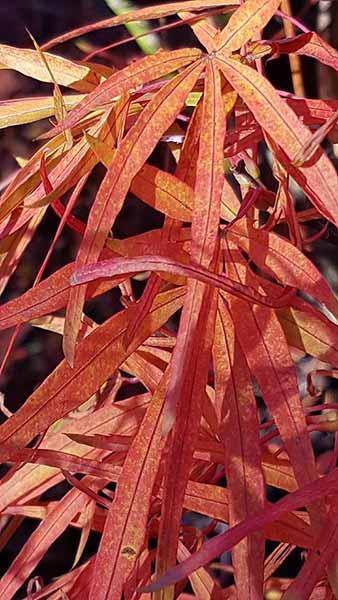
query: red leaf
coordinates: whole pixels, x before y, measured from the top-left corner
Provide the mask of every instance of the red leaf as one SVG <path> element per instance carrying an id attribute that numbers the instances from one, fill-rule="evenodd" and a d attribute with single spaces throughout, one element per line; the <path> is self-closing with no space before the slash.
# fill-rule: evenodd
<path id="1" fill-rule="evenodd" d="M 157 572 L 162 573 L 175 562 L 185 489 L 188 481 L 202 412 L 202 404 L 205 393 L 217 302 L 216 291 L 195 281 L 188 281 L 187 295 L 183 309 L 176 343 L 171 360 L 171 377 L 167 394 L 163 428 L 167 432 L 174 426 L 170 439 L 164 481 L 164 490 L 157 556 Z M 191 256 L 193 261 L 206 267 L 217 264 L 218 253 L 217 249 L 223 176 L 223 145 L 225 128 L 220 76 L 213 63 L 209 61 L 206 68 L 205 83 L 202 110 L 198 159 L 195 186 L 195 200 L 192 221 L 192 233 Z"/>
<path id="2" fill-rule="evenodd" d="M 77 271 L 72 275 L 71 284 L 76 285 L 89 282 L 95 279 L 106 277 L 115 277 L 122 274 L 134 273 L 138 271 L 146 271 L 167 272 L 191 278 L 206 284 L 222 289 L 246 299 L 252 302 L 268 306 L 279 307 L 289 304 L 290 296 L 290 292 L 281 295 L 280 298 L 271 298 L 262 295 L 252 288 L 250 288 L 223 275 L 219 275 L 201 267 L 193 265 L 185 265 L 165 256 L 141 256 L 130 259 L 121 258 L 98 262 L 93 265 L 89 265 Z"/>
<path id="3" fill-rule="evenodd" d="M 293 583 L 288 588 L 284 594 L 282 599 L 289 600 L 307 600 L 312 595 L 311 593 L 319 580 L 324 576 L 325 571 L 337 552 L 338 548 L 338 515 L 336 511 L 336 505 L 334 501 L 331 501 L 328 516 L 321 531 L 315 540 L 312 550 Z"/>
<path id="4" fill-rule="evenodd" d="M 139 557 L 145 538 L 145 534 L 153 488 L 156 478 L 162 451 L 165 440 L 161 434 L 161 418 L 168 378 L 166 374 L 159 385 L 125 460 L 112 505 L 107 517 L 102 538 L 95 563 L 94 575 L 89 598 L 97 600 L 114 600 L 121 597 L 126 581 Z"/>
<path id="5" fill-rule="evenodd" d="M 176 343 L 171 362 L 171 378 L 167 395 L 168 411 L 165 415 L 164 427 L 166 432 L 173 424 L 166 463 L 164 490 L 157 556 L 157 572 L 161 573 L 175 562 L 181 516 L 185 491 L 190 472 L 194 449 L 198 433 L 207 378 L 217 298 L 214 291 L 197 282 L 190 282 L 185 303 L 183 309 Z"/>
<path id="6" fill-rule="evenodd" d="M 95 460 L 82 458 L 54 450 L 46 449 L 38 449 L 20 448 L 13 444 L 1 444 L 0 457 L 1 462 L 27 463 L 40 464 L 51 466 L 70 471 L 91 474 L 97 477 L 103 477 L 108 480 L 112 478 L 112 472 L 110 466 Z"/>
<path id="7" fill-rule="evenodd" d="M 226 532 L 215 537 L 205 543 L 199 551 L 194 554 L 186 561 L 175 567 L 163 576 L 151 584 L 139 591 L 143 591 L 152 592 L 174 584 L 184 578 L 197 569 L 207 564 L 212 560 L 238 543 L 245 537 L 267 525 L 277 520 L 282 515 L 312 502 L 315 502 L 327 496 L 336 495 L 338 488 L 338 471 L 336 469 L 328 475 L 321 478 L 288 495 L 255 516 L 251 517 L 240 523 Z"/>
<path id="8" fill-rule="evenodd" d="M 105 458 L 107 452 L 99 452 L 90 448 L 71 442 L 67 437 L 69 432 L 76 433 L 80 436 L 91 437 L 90 434 L 95 433 L 108 435 L 117 432 L 123 436 L 134 435 L 143 417 L 150 397 L 147 394 L 125 400 L 98 410 L 77 420 L 66 421 L 58 434 L 48 432 L 40 444 L 39 448 L 45 450 L 57 450 L 64 453 L 74 454 L 87 459 Z M 39 465 L 30 465 L 26 464 L 15 470 L 7 480 L 2 480 L 0 486 L 0 510 L 5 510 L 8 506 L 19 503 L 28 502 L 63 480 L 63 476 L 56 469 Z M 114 481 L 118 476 L 120 471 L 119 467 L 114 466 Z"/>
<path id="9" fill-rule="evenodd" d="M 296 478 L 299 485 L 303 485 L 317 477 L 313 453 L 307 430 L 303 409 L 300 401 L 295 369 L 283 332 L 277 318 L 272 310 L 265 307 L 253 307 L 248 303 L 229 297 L 229 306 L 240 344 L 247 361 L 251 374 L 255 377 L 260 388 L 267 407 L 274 419 L 295 472 Z M 229 271 L 240 281 L 251 279 L 243 259 L 229 247 Z M 246 313 L 246 319 L 241 318 Z"/>
<path id="10" fill-rule="evenodd" d="M 324 39 L 314 32 L 308 32 L 290 39 L 289 38 L 273 43 L 273 48 L 276 47 L 278 54 L 290 53 L 309 56 L 331 67 L 337 71 L 338 69 L 338 54 L 337 50 L 327 43 Z"/>
<path id="11" fill-rule="evenodd" d="M 262 471 L 257 410 L 255 398 L 253 394 L 250 373 L 242 351 L 235 336 L 234 326 L 224 302 L 220 297 L 218 307 L 218 315 L 214 345 L 214 360 L 216 397 L 220 396 L 219 401 L 223 404 L 222 409 L 223 417 L 222 436 L 224 445 L 225 465 L 229 494 L 229 523 L 230 527 L 263 509 L 265 502 L 265 485 Z M 233 551 L 232 559 L 236 586 L 239 597 L 261 600 L 263 593 L 263 570 L 265 547 L 263 534 L 259 532 L 242 541 Z"/>
<path id="12" fill-rule="evenodd" d="M 81 492 L 76 489 L 72 489 L 62 498 L 39 525 L 31 535 L 21 550 L 17 555 L 0 581 L 0 595 L 3 600 L 10 600 L 14 597 L 15 593 L 36 566 L 55 540 L 62 534 L 76 514 L 82 510 L 87 502 L 87 497 Z M 89 475 L 82 482 L 92 481 Z M 96 484 L 91 485 L 100 490 L 100 483 Z"/>
<path id="13" fill-rule="evenodd" d="M 311 137 L 310 131 L 305 127 L 288 106 L 278 95 L 274 88 L 260 73 L 248 66 L 230 58 L 223 57 L 218 59 L 220 68 L 229 82 L 238 93 L 251 111 L 260 125 L 272 139 L 280 152 L 278 158 L 289 173 L 297 182 L 320 213 L 326 218 L 337 225 L 338 221 L 336 206 L 336 197 L 334 191 L 338 186 L 338 177 L 332 164 L 324 152 L 320 148 L 316 156 L 316 161 L 312 161 L 310 166 L 298 168 L 293 167 L 292 162 L 303 146 L 304 142 Z"/>

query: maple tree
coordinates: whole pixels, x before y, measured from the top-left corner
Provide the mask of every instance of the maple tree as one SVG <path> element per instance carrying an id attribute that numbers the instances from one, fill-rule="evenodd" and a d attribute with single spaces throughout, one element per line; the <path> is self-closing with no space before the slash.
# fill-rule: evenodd
<path id="1" fill-rule="evenodd" d="M 184 0 L 144 8 L 75 30 L 32 50 L 0 45 L 0 65 L 54 86 L 54 96 L 0 102 L 0 127 L 29 123 L 55 115 L 56 123 L 40 136 L 41 145 L 5 188 L 0 202 L 1 288 L 3 292 L 48 209 L 55 211 L 61 220 L 50 249 L 30 290 L 0 306 L 0 329 L 15 327 L 13 340 L 24 322 L 63 335 L 64 360 L 0 427 L 1 461 L 12 465 L 0 482 L 0 510 L 11 517 L 0 538 L 1 547 L 15 533 L 17 516 L 39 519 L 38 525 L 0 581 L 0 598 L 10 600 L 31 575 L 50 546 L 69 526 L 82 531 L 71 570 L 27 597 L 146 600 L 246 598 L 260 600 L 273 584 L 286 600 L 338 597 L 337 565 L 338 541 L 338 478 L 335 460 L 327 475 L 318 472 L 309 431 L 334 428 L 310 384 L 308 394 L 321 418 L 315 418 L 299 393 L 294 359 L 305 354 L 338 368 L 337 324 L 338 301 L 329 284 L 305 254 L 304 224 L 316 220 L 338 226 L 337 172 L 320 143 L 329 135 L 332 142 L 337 140 L 338 101 L 302 97 L 297 94 L 284 94 L 274 88 L 265 75 L 265 61 L 281 54 L 310 56 L 338 71 L 338 53 L 314 32 L 303 30 L 291 38 L 263 39 L 263 29 L 277 15 L 285 23 L 291 23 L 282 0 Z M 54 46 L 91 31 L 137 21 L 159 19 L 173 15 L 191 27 L 199 47 L 157 51 L 118 70 L 90 61 L 75 62 L 50 52 Z M 121 240 L 110 233 L 129 192 L 163 215 L 163 227 Z M 43 278 L 53 248 L 66 227 L 81 239 L 75 261 Z M 85 315 L 86 302 L 119 285 L 123 308 L 99 325 Z M 90 175 L 99 163 L 106 169 L 85 223 L 72 214 Z M 295 546 L 308 552 L 298 576 L 288 581 L 271 576 Z M 223 589 L 208 565 L 231 549 L 234 583 Z M 160 141 L 176 167 L 164 170 L 147 161 Z M 144 385 L 144 393 L 119 400 L 127 374 Z M 83 563 L 81 558 L 91 530 L 102 534 L 98 552 Z M 186 525 L 181 516 L 192 511 L 207 516 L 211 524 L 204 530 Z M 271 162 L 275 186 L 270 190 L 260 181 L 259 164 L 263 157 Z M 40 500 L 43 493 L 64 480 L 71 488 L 57 502 Z M 142 272 L 147 279 L 141 298 L 135 300 L 132 280 Z M 269 430 L 255 399 L 255 381 L 271 421 Z M 274 504 L 267 501 L 266 485 L 283 491 L 287 495 Z M 312 207 L 295 210 L 295 183 Z M 218 522 L 229 525 L 225 532 L 207 540 Z M 276 550 L 266 555 L 265 539 L 277 542 Z M 223 15 L 224 28 L 216 28 L 212 15 Z M 180 311 L 177 329 L 171 319 Z M 70 191 L 67 205 L 61 200 Z"/>

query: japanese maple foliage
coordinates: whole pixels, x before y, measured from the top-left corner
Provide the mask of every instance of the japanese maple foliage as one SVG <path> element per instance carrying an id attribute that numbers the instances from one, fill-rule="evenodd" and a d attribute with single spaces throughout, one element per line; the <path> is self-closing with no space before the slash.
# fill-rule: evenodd
<path id="1" fill-rule="evenodd" d="M 178 598 L 261 600 L 272 587 L 283 599 L 338 598 L 338 477 L 335 455 L 325 476 L 318 470 L 309 432 L 336 430 L 336 411 L 330 421 L 320 402 L 311 418 L 309 406 L 318 402 L 312 383 L 305 399 L 300 396 L 295 365 L 298 356 L 312 355 L 324 369 L 338 368 L 338 301 L 330 286 L 305 253 L 307 222 L 320 221 L 320 233 L 338 224 L 338 178 L 334 165 L 320 144 L 328 136 L 337 141 L 338 101 L 301 97 L 294 78 L 294 94 L 281 93 L 266 79 L 265 62 L 282 54 L 310 56 L 338 71 L 338 53 L 314 32 L 307 31 L 287 13 L 288 3 L 281 0 L 181 0 L 144 8 L 75 30 L 32 50 L 0 45 L 0 66 L 53 85 L 54 96 L 0 102 L 0 127 L 5 128 L 55 116 L 55 122 L 41 135 L 39 148 L 14 176 L 2 194 L 0 204 L 0 287 L 3 292 L 47 211 L 55 211 L 61 222 L 32 288 L 0 306 L 0 329 L 14 327 L 13 344 L 22 324 L 48 329 L 63 338 L 64 359 L 0 427 L 0 454 L 3 462 L 12 465 L 0 481 L 1 512 L 9 519 L 0 535 L 2 549 L 17 530 L 18 516 L 40 521 L 0 581 L 0 599 L 10 600 L 25 583 L 29 599 L 58 598 L 101 600 L 172 600 Z M 93 31 L 136 21 L 162 19 L 172 15 L 192 28 L 198 48 L 165 49 L 134 61 L 120 70 L 89 61 L 73 62 L 49 51 L 55 46 Z M 81 530 L 72 570 L 33 592 L 29 580 L 40 562 L 53 542 L 69 527 Z M 112 228 L 130 193 L 163 215 L 162 227 L 120 240 L 111 235 Z M 55 243 L 68 227 L 79 239 L 75 260 L 44 278 L 44 271 Z M 86 315 L 86 302 L 118 286 L 121 291 L 121 310 L 98 325 Z M 73 208 L 81 206 L 83 191 L 97 164 L 105 170 L 85 223 L 73 214 Z M 272 576 L 295 546 L 307 551 L 299 574 L 289 581 Z M 233 584 L 222 588 L 210 563 L 231 549 Z M 265 26 L 277 17 L 281 25 L 296 23 L 295 36 L 264 40 Z M 127 375 L 143 385 L 144 393 L 119 399 Z M 57 500 L 43 500 L 42 493 L 65 480 L 71 489 Z M 85 561 L 81 558 L 91 532 L 101 534 L 98 552 Z M 159 143 L 166 146 L 167 170 L 148 162 Z M 192 510 L 209 519 L 207 528 L 185 524 Z M 132 282 L 141 274 L 147 280 L 141 296 L 135 301 Z M 267 485 L 287 494 L 274 504 L 267 500 Z M 260 179 L 261 164 L 271 166 L 270 189 Z M 208 540 L 218 522 L 228 525 L 226 531 Z M 278 550 L 266 554 L 265 539 L 277 543 Z M 307 208 L 299 210 L 294 199 L 301 194 Z M 12 360 L 9 346 L 3 368 Z"/>

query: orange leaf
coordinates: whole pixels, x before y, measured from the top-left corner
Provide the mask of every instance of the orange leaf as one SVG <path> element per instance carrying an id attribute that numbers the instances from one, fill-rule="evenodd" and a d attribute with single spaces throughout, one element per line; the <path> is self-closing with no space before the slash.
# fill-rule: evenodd
<path id="1" fill-rule="evenodd" d="M 5 219 L 13 210 L 21 205 L 23 201 L 23 195 L 25 198 L 25 208 L 22 212 L 21 217 L 16 224 L 16 228 L 21 227 L 36 210 L 40 206 L 46 206 L 56 198 L 62 195 L 73 187 L 81 176 L 89 173 L 98 161 L 87 140 L 84 137 L 58 160 L 56 164 L 52 162 L 48 164 L 48 177 L 53 190 L 47 196 L 43 181 L 39 186 L 34 186 L 35 178 L 32 178 L 31 186 L 27 189 L 24 188 L 23 193 L 12 193 L 4 197 L 0 210 L 0 220 Z M 99 140 L 111 143 L 111 139 L 114 135 L 117 121 L 126 106 L 117 103 L 105 113 L 99 121 L 89 129 L 91 135 L 98 135 Z"/>
<path id="2" fill-rule="evenodd" d="M 225 131 L 225 118 L 220 75 L 213 61 L 209 60 L 206 69 L 200 139 L 195 186 L 195 196 L 194 200 L 191 232 L 192 238 L 191 261 L 208 269 L 215 254 L 220 218 L 220 211 L 224 177 L 223 162 L 223 146 Z"/>
<path id="3" fill-rule="evenodd" d="M 52 97 L 36 97 L 32 98 L 27 98 L 13 99 L 4 101 L 0 101 L 0 128 L 6 128 L 6 127 L 34 122 L 38 120 L 48 118 L 54 114 L 54 101 Z M 64 95 L 63 98 L 65 105 L 68 110 L 72 108 L 83 99 L 83 95 Z"/>
<path id="4" fill-rule="evenodd" d="M 191 210 L 193 203 L 193 189 L 185 183 L 176 177 L 151 165 L 145 164 L 136 175 L 131 184 L 130 190 L 134 195 L 154 208 L 174 219 L 178 219 L 182 221 L 191 221 Z"/>
<path id="5" fill-rule="evenodd" d="M 202 19 L 196 22 L 192 21 L 190 24 L 190 27 L 199 41 L 206 49 L 209 54 L 217 50 L 217 47 L 215 41 L 215 37 L 218 31 L 208 20 Z M 195 14 L 188 12 L 181 12 L 181 9 L 178 15 L 181 19 L 193 18 Z"/>
<path id="6" fill-rule="evenodd" d="M 257 32 L 261 31 L 274 15 L 280 4 L 281 0 L 246 0 L 233 14 L 230 18 L 228 23 L 221 32 L 217 34 L 215 41 L 218 50 L 224 49 L 225 52 L 234 52 L 239 49 L 254 36 Z"/>
<path id="7" fill-rule="evenodd" d="M 147 56 L 117 72 L 112 75 L 105 81 L 95 88 L 93 92 L 89 94 L 69 113 L 64 121 L 55 127 L 49 132 L 41 136 L 41 138 L 49 138 L 54 136 L 64 129 L 71 128 L 90 111 L 94 110 L 96 107 L 101 106 L 117 97 L 134 90 L 141 85 L 150 81 L 157 79 L 189 64 L 199 59 L 201 55 L 201 51 L 196 49 L 182 49 L 184 50 L 166 51 L 162 51 L 150 56 Z"/>
<path id="8" fill-rule="evenodd" d="M 89 92 L 98 84 L 98 79 L 86 66 L 52 54 L 44 53 L 45 59 L 54 78 L 54 82 L 51 78 L 50 73 L 37 50 L 14 47 L 0 44 L 0 68 L 12 69 L 25 75 L 44 82 L 53 83 L 73 88 L 80 92 Z"/>
<path id="9" fill-rule="evenodd" d="M 96 279 L 106 277 L 115 277 L 122 274 L 134 273 L 138 271 L 145 271 L 166 272 L 184 276 L 232 293 L 240 297 L 255 303 L 278 308 L 289 304 L 290 298 L 293 293 L 292 290 L 280 295 L 280 298 L 264 296 L 254 289 L 244 285 L 223 275 L 219 275 L 202 267 L 183 264 L 174 259 L 164 256 L 136 256 L 133 258 L 120 258 L 103 261 L 82 268 L 74 273 L 71 278 L 71 285 L 77 285 L 89 282 Z"/>
<path id="10" fill-rule="evenodd" d="M 311 316 L 311 318 L 305 313 L 292 308 L 290 309 L 278 309 L 277 314 L 278 318 L 282 326 L 289 345 L 296 347 L 308 354 L 334 366 L 338 367 L 338 348 L 337 339 L 338 328 L 336 324 L 330 323 Z"/>

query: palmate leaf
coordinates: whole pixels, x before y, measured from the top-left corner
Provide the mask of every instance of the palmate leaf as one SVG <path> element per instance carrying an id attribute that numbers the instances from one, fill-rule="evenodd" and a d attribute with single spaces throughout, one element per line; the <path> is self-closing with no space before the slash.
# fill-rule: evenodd
<path id="1" fill-rule="evenodd" d="M 63 316 L 49 316 L 68 304 L 64 345 L 70 364 L 64 360 L 0 429 L 2 459 L 14 463 L 0 483 L 0 508 L 12 519 L 0 537 L 0 548 L 15 534 L 19 516 L 42 521 L 0 581 L 1 596 L 12 597 L 50 546 L 67 527 L 77 527 L 80 543 L 73 556 L 78 559 L 91 530 L 102 536 L 99 551 L 89 562 L 43 589 L 53 600 L 64 593 L 70 598 L 150 600 L 151 592 L 137 589 L 169 570 L 168 589 L 155 595 L 156 600 L 185 599 L 184 582 L 175 589 L 172 583 L 187 576 L 196 596 L 206 599 L 263 596 L 263 538 L 310 549 L 309 558 L 288 593 L 308 596 L 320 577 L 326 582 L 325 566 L 330 560 L 329 583 L 335 590 L 333 553 L 337 544 L 333 502 L 323 511 L 325 493 L 338 490 L 335 474 L 319 480 L 308 433 L 313 424 L 300 402 L 293 359 L 299 350 L 337 366 L 336 326 L 309 303 L 313 300 L 338 316 L 337 300 L 329 285 L 302 251 L 302 224 L 322 215 L 337 224 L 335 189 L 337 179 L 330 161 L 318 145 L 326 134 L 331 142 L 337 138 L 336 101 L 299 98 L 276 91 L 264 76 L 263 57 L 278 52 L 308 54 L 336 69 L 336 53 L 313 33 L 275 42 L 261 41 L 263 30 L 282 3 L 276 0 L 212 1 L 184 0 L 151 6 L 69 32 L 47 44 L 45 48 L 101 28 L 144 19 L 160 19 L 176 14 L 189 25 L 207 53 L 194 48 L 159 52 L 117 71 L 99 65 L 65 60 L 51 54 L 2 46 L 3 64 L 43 81 L 54 80 L 86 96 L 66 97 L 70 113 L 44 136 L 49 139 L 14 177 L 0 201 L 0 287 L 5 286 L 49 205 L 81 239 L 77 262 L 65 266 L 31 290 L 0 307 L 0 329 L 27 322 L 62 334 Z M 110 230 L 129 192 L 164 216 L 163 227 L 121 240 L 111 238 Z M 300 184 L 314 208 L 290 212 L 293 189 L 288 190 L 288 205 L 257 178 L 262 141 L 272 154 L 275 179 L 279 163 L 285 175 L 285 190 L 290 176 Z M 99 162 L 107 170 L 86 224 L 65 211 L 62 195 L 77 191 Z M 84 301 L 120 284 L 125 308 L 98 327 L 82 314 Z M 45 118 L 54 107 L 50 98 L 0 104 L 0 127 Z M 233 550 L 235 584 L 221 591 L 204 567 L 211 558 L 239 543 Z M 199 548 L 205 532 L 181 523 L 183 511 L 196 511 L 230 526 L 228 533 Z M 260 436 L 251 378 L 255 378 L 271 416 L 269 427 L 283 447 L 274 455 L 275 444 L 262 423 Z M 231 170 L 243 160 L 252 187 L 263 186 L 256 196 L 242 184 L 234 186 Z M 66 478 L 73 489 L 59 501 L 43 503 L 38 498 Z M 264 483 L 290 494 L 272 507 L 264 500 Z M 264 576 L 268 578 L 289 552 L 281 546 L 266 562 Z M 148 278 L 141 300 L 135 302 L 128 276 L 139 278 Z M 129 383 L 143 385 L 150 393 L 121 401 L 117 393 L 129 393 Z M 108 502 L 97 495 L 108 479 L 118 486 Z M 159 142 L 167 150 L 162 164 L 153 153 Z M 65 146 L 63 130 L 71 127 L 74 145 Z M 290 240 L 270 230 L 277 224 L 290 234 Z M 207 17 L 224 14 L 217 22 L 226 24 L 221 31 Z M 43 433 L 37 449 L 22 447 Z M 177 334 L 172 316 L 182 308 Z M 88 473 L 81 482 L 68 472 Z M 266 227 L 261 225 L 262 209 L 269 217 Z M 93 504 L 103 502 L 109 514 Z M 311 298 L 302 301 L 298 290 Z M 310 487 L 292 494 L 310 481 Z M 156 551 L 147 548 L 156 539 Z"/>

